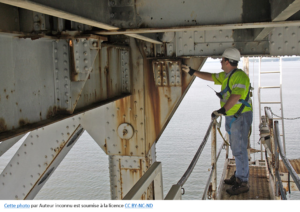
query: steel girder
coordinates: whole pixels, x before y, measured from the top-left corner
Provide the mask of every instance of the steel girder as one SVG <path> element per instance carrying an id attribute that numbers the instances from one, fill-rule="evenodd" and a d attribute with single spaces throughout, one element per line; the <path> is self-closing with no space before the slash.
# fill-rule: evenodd
<path id="1" fill-rule="evenodd" d="M 1 155 L 27 132 L 30 134 L 0 176 L 1 199 L 32 199 L 56 168 L 85 128 L 96 142 L 109 157 L 112 199 L 122 199 L 133 185 L 140 178 L 156 159 L 155 145 L 194 79 L 181 71 L 182 62 L 198 70 L 204 64 L 206 56 L 220 56 L 226 47 L 233 46 L 238 47 L 243 55 L 299 55 L 299 22 L 287 22 L 294 26 L 273 29 L 269 37 L 257 39 L 257 32 L 251 27 L 261 22 L 259 26 L 264 27 L 268 24 L 285 24 L 272 22 L 278 17 L 284 16 L 288 21 L 286 14 L 293 15 L 290 20 L 297 20 L 297 9 L 298 1 L 262 1 L 233 0 L 221 1 L 196 0 L 178 1 L 152 1 L 138 0 L 120 1 L 116 0 L 87 2 L 82 0 L 66 1 L 26 0 L 0 0 L 0 2 L 14 6 L 0 5 L 0 10 L 12 15 L 0 23 L 2 34 L 0 38 L 0 60 L 2 64 L 0 82 L 0 141 L 0 149 Z M 120 34 L 126 34 L 126 28 L 141 29 L 150 26 L 150 38 L 130 32 L 130 36 L 149 41 L 145 42 L 113 36 L 108 39 L 91 35 L 82 35 L 82 32 L 98 33 L 103 29 L 110 31 L 125 28 Z M 150 186 L 140 199 L 153 199 L 153 187 Z M 168 33 L 157 36 L 153 28 L 168 27 Z M 101 41 L 109 41 L 103 45 Z M 161 41 L 155 40 L 159 36 Z M 212 6 L 215 12 L 211 13 Z M 202 29 L 193 29 L 194 26 Z"/>

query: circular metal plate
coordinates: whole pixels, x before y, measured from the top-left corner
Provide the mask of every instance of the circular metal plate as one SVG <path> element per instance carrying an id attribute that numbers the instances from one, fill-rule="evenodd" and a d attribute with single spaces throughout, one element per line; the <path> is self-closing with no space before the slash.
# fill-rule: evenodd
<path id="1" fill-rule="evenodd" d="M 133 127 L 128 123 L 125 123 L 121 124 L 118 128 L 118 134 L 120 138 L 125 139 L 129 139 L 133 136 L 134 132 Z"/>

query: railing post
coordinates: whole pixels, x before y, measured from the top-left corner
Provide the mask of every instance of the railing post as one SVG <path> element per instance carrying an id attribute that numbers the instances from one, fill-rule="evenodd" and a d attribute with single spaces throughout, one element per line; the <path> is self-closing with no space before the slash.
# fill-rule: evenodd
<path id="1" fill-rule="evenodd" d="M 274 134 L 274 138 L 276 142 L 274 142 L 274 161 L 275 159 L 274 164 L 274 174 L 279 171 L 279 157 L 278 146 L 278 142 L 276 134 L 277 134 L 276 128 L 275 127 Z M 277 177 L 275 177 L 275 195 L 278 199 L 280 195 L 279 194 L 279 186 Z"/>
<path id="2" fill-rule="evenodd" d="M 268 125 L 270 132 L 270 142 L 271 148 L 270 150 L 272 154 L 271 157 L 271 164 L 272 168 L 271 173 L 273 177 L 273 181 L 272 185 L 274 190 L 275 196 L 277 196 L 277 184 L 275 174 L 276 173 L 275 166 L 275 145 L 274 136 L 277 137 L 275 136 L 273 120 L 273 116 L 271 112 L 269 107 L 265 107 L 265 114 L 267 119 Z"/>
<path id="3" fill-rule="evenodd" d="M 217 143 L 216 132 L 216 118 L 213 123 L 211 134 L 211 163 L 212 167 L 214 167 L 212 179 L 212 199 L 216 199 L 217 181 L 217 174 L 216 157 L 216 147 Z"/>
<path id="4" fill-rule="evenodd" d="M 158 173 L 154 179 L 154 194 L 155 200 L 163 200 L 163 183 L 162 170 L 162 166 L 160 166 L 160 172 L 158 172 Z"/>

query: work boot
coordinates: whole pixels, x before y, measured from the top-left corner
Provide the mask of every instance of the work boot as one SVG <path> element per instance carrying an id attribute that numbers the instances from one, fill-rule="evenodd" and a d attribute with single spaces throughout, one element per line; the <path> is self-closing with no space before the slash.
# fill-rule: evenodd
<path id="1" fill-rule="evenodd" d="M 224 183 L 230 185 L 234 185 L 236 181 L 236 179 L 235 175 L 236 171 L 234 173 L 230 178 L 231 179 L 226 179 L 225 178 Z"/>
<path id="2" fill-rule="evenodd" d="M 249 190 L 248 182 L 243 182 L 238 178 L 236 178 L 236 182 L 235 182 L 234 186 L 229 189 L 226 190 L 227 193 L 231 195 L 237 195 L 243 193 L 250 191 Z"/>

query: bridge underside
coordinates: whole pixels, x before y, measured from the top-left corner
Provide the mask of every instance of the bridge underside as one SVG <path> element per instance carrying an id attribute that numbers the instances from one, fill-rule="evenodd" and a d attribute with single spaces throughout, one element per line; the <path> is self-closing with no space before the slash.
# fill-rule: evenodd
<path id="1" fill-rule="evenodd" d="M 181 64 L 186 64 L 195 69 L 200 69 L 208 57 L 219 57 L 226 47 L 237 47 L 243 56 L 271 56 L 300 55 L 300 0 L 253 0 L 227 0 L 221 1 L 213 0 L 154 0 L 150 1 L 142 0 L 51 0 L 0 0 L 0 155 L 4 153 L 28 132 L 29 135 L 3 171 L 0 177 L 0 199 L 33 199 L 81 135 L 85 129 L 109 157 L 111 192 L 112 199 L 122 199 L 135 183 L 156 160 L 155 145 L 195 78 L 181 72 Z M 152 185 L 143 195 L 141 199 L 155 199 Z"/>

